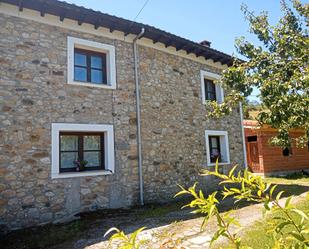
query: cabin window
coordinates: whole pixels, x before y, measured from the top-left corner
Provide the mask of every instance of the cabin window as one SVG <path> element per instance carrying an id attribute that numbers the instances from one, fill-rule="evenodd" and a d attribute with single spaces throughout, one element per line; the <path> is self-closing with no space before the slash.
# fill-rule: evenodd
<path id="1" fill-rule="evenodd" d="M 257 140 L 257 136 L 248 136 L 247 139 L 248 142 L 256 142 Z"/>
<path id="2" fill-rule="evenodd" d="M 292 148 L 291 147 L 287 147 L 283 149 L 282 152 L 283 156 L 291 156 L 292 154 Z"/>

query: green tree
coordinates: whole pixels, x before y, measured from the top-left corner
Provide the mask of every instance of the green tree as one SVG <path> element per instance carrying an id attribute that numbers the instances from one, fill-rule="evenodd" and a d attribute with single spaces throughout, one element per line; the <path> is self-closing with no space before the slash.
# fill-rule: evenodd
<path id="1" fill-rule="evenodd" d="M 243 37 L 236 39 L 236 46 L 238 53 L 246 58 L 246 61 L 235 60 L 234 64 L 223 72 L 221 84 L 233 89 L 226 97 L 224 103 L 220 104 L 213 102 L 209 103 L 212 111 L 210 116 L 219 118 L 222 115 L 229 114 L 239 101 L 250 95 L 254 87 L 260 89 L 260 97 L 263 107 L 257 118 L 260 124 L 267 124 L 274 128 L 278 129 L 278 135 L 272 139 L 271 143 L 285 147 L 289 146 L 291 141 L 289 137 L 289 130 L 297 128 L 303 128 L 306 133 L 296 139 L 297 145 L 305 145 L 309 139 L 309 69 L 308 65 L 309 59 L 308 19 L 309 13 L 309 5 L 300 3 L 298 0 L 291 0 L 290 8 L 285 1 L 281 1 L 283 15 L 277 24 L 273 26 L 269 24 L 268 15 L 265 11 L 256 16 L 248 10 L 247 6 L 242 5 L 242 10 L 246 18 L 249 22 L 250 32 L 256 35 L 260 42 L 258 46 L 248 41 Z"/>

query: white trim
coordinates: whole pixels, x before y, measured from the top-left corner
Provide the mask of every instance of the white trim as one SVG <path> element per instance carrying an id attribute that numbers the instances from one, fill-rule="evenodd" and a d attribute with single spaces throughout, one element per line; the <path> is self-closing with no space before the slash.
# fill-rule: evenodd
<path id="1" fill-rule="evenodd" d="M 47 14 L 43 17 L 40 16 L 40 12 L 31 9 L 23 8 L 22 12 L 19 11 L 17 6 L 5 3 L 0 2 L 0 13 L 7 15 L 18 17 L 46 24 L 80 32 L 82 32 L 108 38 L 113 39 L 124 41 L 132 44 L 135 35 L 131 35 L 125 36 L 123 32 L 117 30 L 110 32 L 108 28 L 100 27 L 96 30 L 95 30 L 93 25 L 84 23 L 78 26 L 77 21 L 70 19 L 66 18 L 62 21 L 60 21 L 58 16 Z M 169 46 L 171 47 L 166 48 L 165 45 L 159 42 L 154 45 L 152 39 L 142 38 L 138 43 L 138 44 L 178 56 L 207 65 L 215 67 L 219 69 L 225 69 L 229 66 L 223 65 L 219 62 L 214 63 L 212 59 L 206 59 L 201 56 L 197 57 L 196 55 L 192 54 L 188 54 L 183 50 L 176 51 L 176 48 Z"/>
<path id="2" fill-rule="evenodd" d="M 230 155 L 229 146 L 228 133 L 227 131 L 209 130 L 205 130 L 205 136 L 206 148 L 206 152 L 207 166 L 215 166 L 216 164 L 210 162 L 210 157 L 209 140 L 209 136 L 220 136 L 220 149 L 225 152 L 226 160 L 223 162 L 218 163 L 218 165 L 225 165 L 230 164 Z"/>
<path id="3" fill-rule="evenodd" d="M 67 77 L 67 83 L 70 84 L 85 86 L 105 88 L 108 89 L 116 89 L 116 72 L 115 51 L 115 47 L 111 45 L 96 42 L 78 38 L 67 36 L 67 66 L 68 70 Z M 102 52 L 106 54 L 106 63 L 107 67 L 106 71 L 107 75 L 107 85 L 99 84 L 78 82 L 74 81 L 74 48 L 79 48 L 93 51 Z"/>
<path id="4" fill-rule="evenodd" d="M 51 179 L 58 178 L 65 178 L 86 176 L 107 175 L 114 173 L 114 166 L 115 162 L 114 155 L 114 136 L 113 125 L 93 124 L 83 124 L 61 123 L 52 123 L 51 128 L 52 151 L 51 170 Z M 104 132 L 106 133 L 105 140 L 105 166 L 106 170 L 89 172 L 59 173 L 59 133 L 62 131 L 78 131 L 82 132 L 97 131 Z"/>
<path id="5" fill-rule="evenodd" d="M 205 104 L 206 104 L 207 101 L 205 95 L 205 87 L 204 80 L 205 78 L 208 79 L 216 81 L 220 80 L 221 76 L 222 75 L 214 73 L 207 71 L 202 70 L 200 71 L 201 89 L 202 103 Z M 222 103 L 224 100 L 224 93 L 223 89 L 221 85 L 215 82 L 214 82 L 216 85 L 216 94 L 218 103 Z"/>

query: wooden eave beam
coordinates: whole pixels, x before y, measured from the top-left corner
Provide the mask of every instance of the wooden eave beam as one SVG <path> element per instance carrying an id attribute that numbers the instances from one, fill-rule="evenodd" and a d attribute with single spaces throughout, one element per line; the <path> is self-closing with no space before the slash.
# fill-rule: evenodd
<path id="1" fill-rule="evenodd" d="M 23 0 L 19 0 L 18 5 L 19 12 L 20 10 L 22 13 L 23 9 Z"/>
<path id="2" fill-rule="evenodd" d="M 100 26 L 101 20 L 99 19 L 95 22 L 94 27 L 96 30 L 101 26 L 101 24 Z"/>
<path id="3" fill-rule="evenodd" d="M 64 11 L 59 15 L 59 19 L 62 23 L 63 22 L 66 15 L 66 11 Z"/>
<path id="4" fill-rule="evenodd" d="M 155 44 L 160 41 L 160 40 L 162 37 L 162 35 L 160 35 L 156 37 L 153 39 L 153 44 Z"/>
<path id="5" fill-rule="evenodd" d="M 178 51 L 184 48 L 187 44 L 183 44 L 179 46 L 176 46 L 176 51 Z"/>
<path id="6" fill-rule="evenodd" d="M 81 15 L 81 16 L 78 20 L 78 25 L 81 26 L 85 19 L 85 15 Z"/>
<path id="7" fill-rule="evenodd" d="M 46 3 L 43 2 L 40 7 L 40 16 L 43 17 L 45 16 L 46 10 Z"/>
<path id="8" fill-rule="evenodd" d="M 166 48 L 172 45 L 173 44 L 173 40 L 172 39 L 170 40 L 166 43 L 165 42 L 165 46 Z"/>

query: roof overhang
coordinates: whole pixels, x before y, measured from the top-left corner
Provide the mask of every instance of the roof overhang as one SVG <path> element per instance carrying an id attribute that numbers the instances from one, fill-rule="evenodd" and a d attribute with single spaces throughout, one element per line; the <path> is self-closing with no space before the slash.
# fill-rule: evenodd
<path id="1" fill-rule="evenodd" d="M 176 51 L 183 50 L 188 54 L 192 53 L 198 57 L 201 56 L 206 59 L 211 59 L 215 62 L 219 62 L 224 65 L 231 66 L 233 63 L 234 57 L 209 47 L 189 40 L 156 28 L 152 26 L 128 20 L 107 14 L 71 4 L 65 2 L 53 0 L 0 0 L 2 2 L 17 6 L 20 12 L 25 8 L 39 11 L 42 18 L 46 14 L 58 16 L 61 22 L 66 18 L 77 21 L 80 26 L 84 23 L 92 24 L 96 30 L 100 27 L 108 28 L 112 32 L 116 30 L 120 31 L 127 35 L 131 34 L 138 35 L 141 29 L 146 28 L 143 37 L 150 39 L 155 43 L 159 42 L 163 44 L 167 47 L 171 46 L 176 48 Z"/>

